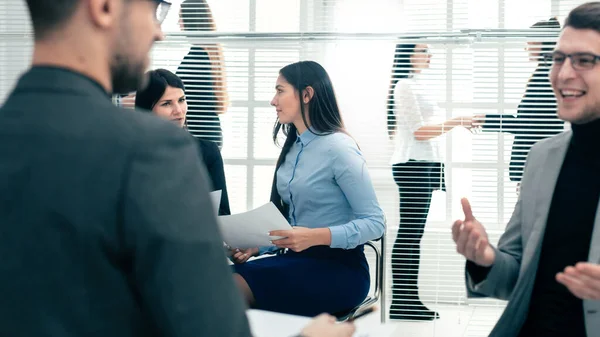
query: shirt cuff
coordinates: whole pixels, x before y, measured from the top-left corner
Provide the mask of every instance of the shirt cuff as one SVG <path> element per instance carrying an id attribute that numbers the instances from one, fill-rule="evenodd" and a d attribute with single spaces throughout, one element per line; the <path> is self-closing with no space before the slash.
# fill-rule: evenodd
<path id="1" fill-rule="evenodd" d="M 331 233 L 331 242 L 330 247 L 333 248 L 338 248 L 347 249 L 348 243 L 348 241 L 346 233 L 345 227 L 340 225 L 338 226 L 334 226 L 328 227 Z"/>
<path id="2" fill-rule="evenodd" d="M 474 285 L 476 285 L 480 283 L 486 279 L 492 267 L 483 267 L 476 264 L 471 261 L 467 260 L 466 265 L 466 269 L 472 280 Z"/>
<path id="3" fill-rule="evenodd" d="M 276 246 L 262 246 L 264 247 L 259 247 L 258 256 L 260 256 L 264 254 L 274 254 L 279 248 Z"/>

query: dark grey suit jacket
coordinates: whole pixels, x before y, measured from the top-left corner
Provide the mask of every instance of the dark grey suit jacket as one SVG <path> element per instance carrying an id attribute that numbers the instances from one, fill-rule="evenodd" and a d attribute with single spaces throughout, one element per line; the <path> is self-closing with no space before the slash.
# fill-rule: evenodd
<path id="1" fill-rule="evenodd" d="M 115 107 L 109 97 L 97 83 L 82 75 L 58 68 L 42 67 L 32 69 L 23 76 L 0 111 L 0 280 L 0 336 L 113 337 L 152 336 L 250 336 L 241 296 L 235 286 L 227 264 L 209 195 L 207 179 L 193 139 L 187 132 L 156 117 Z"/>

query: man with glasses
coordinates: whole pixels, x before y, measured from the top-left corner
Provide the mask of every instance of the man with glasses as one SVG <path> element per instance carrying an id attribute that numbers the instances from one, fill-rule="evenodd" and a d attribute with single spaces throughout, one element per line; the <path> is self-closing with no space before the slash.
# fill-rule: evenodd
<path id="1" fill-rule="evenodd" d="M 600 216 L 598 211 L 600 198 L 600 47 L 600 2 L 591 2 L 575 8 L 568 16 L 554 52 L 546 58 L 551 64 L 550 79 L 557 101 L 559 118 L 572 124 L 572 130 L 539 142 L 532 149 L 527 160 L 517 205 L 497 248 L 490 244 L 482 224 L 476 220 L 466 199 L 462 200 L 465 219 L 456 221 L 452 228 L 453 238 L 456 243 L 458 252 L 467 258 L 466 274 L 468 295 L 472 297 L 490 296 L 510 301 L 490 336 L 548 337 L 559 336 L 597 336 L 600 329 Z"/>
<path id="2" fill-rule="evenodd" d="M 242 298 L 234 283 L 224 252 L 208 190 L 208 181 L 198 157 L 195 142 L 189 134 L 173 124 L 151 116 L 117 108 L 111 103 L 110 94 L 131 92 L 140 86 L 149 63 L 148 53 L 154 42 L 163 39 L 160 24 L 166 16 L 170 3 L 158 0 L 27 0 L 35 37 L 33 65 L 19 80 L 0 112 L 0 254 L 0 335 L 13 337 L 52 336 L 120 337 L 147 336 L 250 336 Z M 354 328 L 350 325 L 335 325 L 323 316 L 307 330 L 307 336 L 330 335 L 349 336 Z"/>

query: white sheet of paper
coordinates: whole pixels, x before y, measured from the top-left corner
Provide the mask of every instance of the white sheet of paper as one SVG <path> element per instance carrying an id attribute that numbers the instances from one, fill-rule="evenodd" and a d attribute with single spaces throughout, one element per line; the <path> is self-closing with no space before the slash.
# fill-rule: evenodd
<path id="1" fill-rule="evenodd" d="M 307 317 L 284 314 L 253 309 L 246 310 L 252 334 L 256 337 L 270 337 L 293 336 L 299 334 L 304 327 L 310 323 L 311 318 Z M 355 321 L 356 331 L 353 337 L 390 337 L 394 335 L 397 326 L 389 324 L 382 324 L 377 321 L 380 313 L 373 313 L 377 317 L 361 318 Z"/>
<path id="2" fill-rule="evenodd" d="M 277 313 L 273 312 L 254 309 L 250 309 L 246 311 L 253 337 L 277 337 L 298 335 L 304 327 L 309 323 L 311 319 L 307 317 L 297 316 Z"/>
<path id="3" fill-rule="evenodd" d="M 275 230 L 291 230 L 292 228 L 273 203 L 269 203 L 247 212 L 236 214 L 218 217 L 219 226 L 225 242 L 232 248 L 241 248 L 241 249 L 273 245 L 270 241 L 278 237 L 269 237 L 268 232 Z"/>
<path id="4" fill-rule="evenodd" d="M 218 215 L 218 213 L 220 206 L 222 191 L 223 190 L 218 190 L 210 192 L 211 201 L 212 201 L 215 212 L 215 215 Z"/>

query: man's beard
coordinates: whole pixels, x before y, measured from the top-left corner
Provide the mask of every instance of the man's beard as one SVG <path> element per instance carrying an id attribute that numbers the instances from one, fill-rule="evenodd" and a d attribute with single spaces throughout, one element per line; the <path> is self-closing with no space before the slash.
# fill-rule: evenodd
<path id="1" fill-rule="evenodd" d="M 117 53 L 113 58 L 110 68 L 112 81 L 113 94 L 127 94 L 142 88 L 145 86 L 145 66 L 143 61 L 138 62 L 134 62 L 123 53 Z"/>
<path id="2" fill-rule="evenodd" d="M 127 94 L 142 89 L 146 82 L 144 74 L 146 70 L 146 62 L 147 55 L 143 55 L 141 59 L 135 59 L 132 46 L 135 45 L 133 36 L 131 34 L 132 30 L 129 24 L 130 11 L 124 11 L 120 24 L 121 32 L 115 44 L 116 49 L 113 49 L 113 56 L 111 60 L 110 69 L 112 82 L 113 94 Z"/>
<path id="3" fill-rule="evenodd" d="M 561 106 L 558 107 L 558 117 L 563 120 L 569 122 L 573 124 L 585 124 L 600 118 L 600 101 L 597 101 L 589 105 L 582 108 L 582 111 L 574 113 L 569 114 L 565 112 L 561 113 Z M 586 94 L 589 95 L 589 92 Z"/>
<path id="4" fill-rule="evenodd" d="M 584 110 L 581 115 L 579 119 L 577 121 L 573 121 L 572 123 L 577 124 L 585 124 L 593 121 L 599 118 L 600 118 L 600 105 L 597 101 L 594 106 L 584 108 Z"/>

